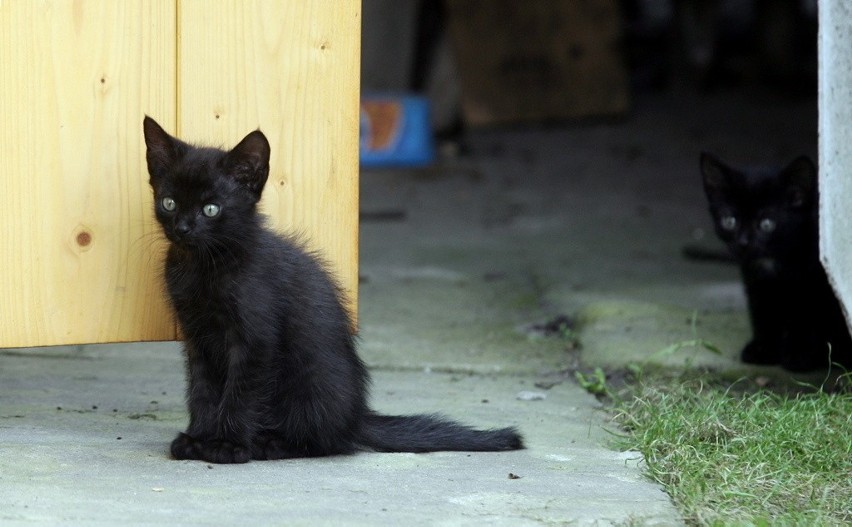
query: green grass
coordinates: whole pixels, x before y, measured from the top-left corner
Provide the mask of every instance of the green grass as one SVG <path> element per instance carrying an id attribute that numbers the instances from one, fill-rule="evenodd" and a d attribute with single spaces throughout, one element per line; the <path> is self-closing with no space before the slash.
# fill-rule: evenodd
<path id="1" fill-rule="evenodd" d="M 689 525 L 852 525 L 852 394 L 819 392 L 782 394 L 761 390 L 751 392 L 703 383 L 699 380 L 651 381 L 646 379 L 615 402 L 616 420 L 627 433 L 616 441 L 620 448 L 640 451 L 644 455 L 647 474 L 665 487 Z"/>

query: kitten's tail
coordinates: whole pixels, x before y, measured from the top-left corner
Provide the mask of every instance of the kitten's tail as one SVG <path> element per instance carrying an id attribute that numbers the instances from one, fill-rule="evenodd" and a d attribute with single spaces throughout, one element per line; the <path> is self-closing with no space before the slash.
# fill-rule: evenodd
<path id="1" fill-rule="evenodd" d="M 370 413 L 364 418 L 358 442 L 363 446 L 381 452 L 420 452 L 443 451 L 504 451 L 524 448 L 522 438 L 515 428 L 508 428 L 485 430 L 478 430 L 436 415 L 389 416 Z"/>

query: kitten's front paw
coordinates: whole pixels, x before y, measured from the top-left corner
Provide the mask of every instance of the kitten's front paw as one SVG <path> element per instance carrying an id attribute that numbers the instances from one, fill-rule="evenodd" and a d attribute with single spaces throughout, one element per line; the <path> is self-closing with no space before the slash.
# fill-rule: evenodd
<path id="1" fill-rule="evenodd" d="M 184 433 L 180 433 L 177 438 L 172 441 L 170 450 L 173 458 L 177 460 L 192 459 L 200 459 L 197 448 L 198 442 L 190 436 Z"/>
<path id="2" fill-rule="evenodd" d="M 245 463 L 249 461 L 251 457 L 251 451 L 245 446 L 222 440 L 207 440 L 209 441 L 197 442 L 197 450 L 199 455 L 199 459 L 214 463 L 224 464 Z"/>
<path id="3" fill-rule="evenodd" d="M 261 433 L 255 438 L 252 451 L 252 458 L 258 460 L 275 460 L 299 457 L 282 438 L 270 432 L 271 433 Z"/>
<path id="4" fill-rule="evenodd" d="M 824 342 L 816 337 L 807 337 L 791 338 L 786 342 L 781 354 L 780 364 L 785 369 L 792 372 L 805 372 L 829 367 L 828 354 L 829 347 L 827 342 Z"/>
<path id="5" fill-rule="evenodd" d="M 781 366 L 786 370 L 792 372 L 807 372 L 828 367 L 828 362 L 818 360 L 812 357 L 802 356 L 793 354 L 784 358 L 781 362 Z"/>
<path id="6" fill-rule="evenodd" d="M 752 340 L 744 347 L 741 353 L 741 360 L 746 363 L 753 364 L 773 365 L 780 363 L 779 351 L 767 345 L 763 341 Z"/>
<path id="7" fill-rule="evenodd" d="M 244 446 L 221 440 L 197 440 L 184 433 L 180 433 L 171 445 L 171 453 L 174 459 L 181 460 L 202 460 L 214 463 L 228 464 L 233 463 L 247 463 L 251 456 L 250 450 Z"/>

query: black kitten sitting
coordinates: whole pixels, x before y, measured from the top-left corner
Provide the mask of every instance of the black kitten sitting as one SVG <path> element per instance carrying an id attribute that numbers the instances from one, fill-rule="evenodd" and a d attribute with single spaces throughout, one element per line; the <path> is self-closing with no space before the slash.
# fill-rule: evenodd
<path id="1" fill-rule="evenodd" d="M 740 266 L 747 296 L 753 337 L 741 352 L 743 362 L 762 364 L 778 364 L 791 371 L 805 371 L 829 366 L 830 361 L 852 366 L 852 344 L 843 315 L 819 259 L 818 236 L 817 175 L 815 167 L 807 157 L 799 157 L 782 169 L 738 169 L 728 166 L 710 154 L 702 153 L 700 163 L 704 185 L 718 236 L 724 241 Z"/>
<path id="2" fill-rule="evenodd" d="M 167 134 L 151 117 L 144 118 L 148 168 L 155 198 L 155 214 L 170 244 L 165 263 L 166 284 L 185 339 L 190 426 L 171 443 L 171 454 L 178 459 L 198 459 L 220 463 L 239 463 L 254 459 L 274 459 L 354 453 L 361 448 L 387 452 L 466 451 L 497 451 L 523 448 L 521 436 L 512 428 L 481 431 L 432 415 L 382 416 L 370 410 L 367 403 L 368 374 L 355 349 L 350 320 L 341 302 L 341 293 L 318 259 L 293 240 L 272 233 L 256 210 L 268 174 L 270 146 L 261 131 L 251 132 L 231 151 L 191 146 Z"/>

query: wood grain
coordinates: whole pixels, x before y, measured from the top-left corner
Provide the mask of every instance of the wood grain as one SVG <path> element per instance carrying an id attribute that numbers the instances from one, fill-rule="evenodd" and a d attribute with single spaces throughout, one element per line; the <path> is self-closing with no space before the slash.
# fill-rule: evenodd
<path id="1" fill-rule="evenodd" d="M 217 2 L 215 11 L 206 0 L 180 0 L 179 5 L 179 79 L 178 94 L 179 118 L 177 135 L 191 142 L 230 147 L 251 131 L 259 127 L 269 138 L 272 148 L 271 170 L 261 207 L 271 218 L 271 224 L 279 230 L 298 233 L 327 260 L 346 293 L 351 314 L 356 315 L 358 276 L 358 162 L 360 19 L 360 0 L 243 1 L 235 0 Z"/>
<path id="2" fill-rule="evenodd" d="M 360 9 L 359 1 L 224 1 L 214 4 L 201 0 L 124 0 L 119 2 L 92 0 L 0 2 L 0 176 L 3 182 L 0 209 L 0 347 L 175 339 L 179 335 L 162 291 L 161 264 L 164 242 L 154 219 L 141 130 L 142 116 L 148 113 L 175 134 L 188 140 L 228 147 L 259 126 L 273 144 L 272 172 L 262 205 L 276 228 L 300 232 L 329 260 L 347 294 L 352 314 L 357 304 L 358 128 Z"/>
<path id="3" fill-rule="evenodd" d="M 174 338 L 175 331 L 161 292 L 156 253 L 161 249 L 151 218 L 151 200 L 144 168 L 144 152 L 140 126 L 143 110 L 155 114 L 166 123 L 175 121 L 175 0 L 77 1 L 0 2 L 0 164 L 3 184 L 0 205 L 0 346 L 7 347 Z"/>

